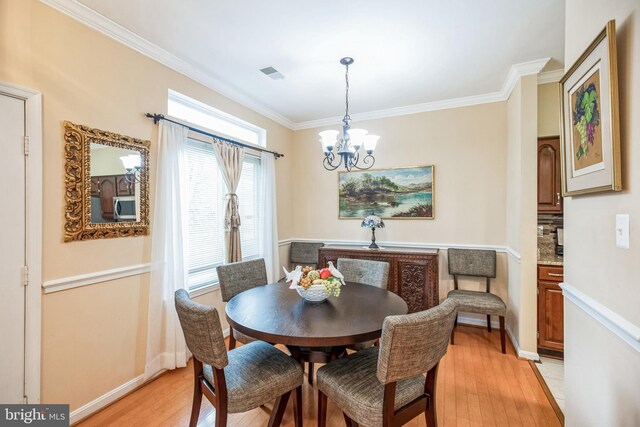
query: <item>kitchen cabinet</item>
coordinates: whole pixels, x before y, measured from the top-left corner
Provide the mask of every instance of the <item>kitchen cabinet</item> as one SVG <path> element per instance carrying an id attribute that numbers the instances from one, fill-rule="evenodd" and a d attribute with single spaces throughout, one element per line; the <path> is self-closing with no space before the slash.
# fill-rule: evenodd
<path id="1" fill-rule="evenodd" d="M 126 180 L 125 175 L 119 175 L 115 176 L 116 182 L 116 190 L 117 196 L 133 196 L 135 192 L 135 185 Z"/>
<path id="2" fill-rule="evenodd" d="M 564 302 L 562 292 L 559 283 L 563 281 L 563 266 L 538 265 L 538 352 L 542 354 L 547 354 L 559 356 L 563 355 L 564 343 Z"/>
<path id="3" fill-rule="evenodd" d="M 545 138 L 539 138 L 537 155 L 538 193 L 538 212 L 559 213 L 563 212 L 563 206 L 561 193 L 560 144 L 559 137 L 547 137 Z"/>

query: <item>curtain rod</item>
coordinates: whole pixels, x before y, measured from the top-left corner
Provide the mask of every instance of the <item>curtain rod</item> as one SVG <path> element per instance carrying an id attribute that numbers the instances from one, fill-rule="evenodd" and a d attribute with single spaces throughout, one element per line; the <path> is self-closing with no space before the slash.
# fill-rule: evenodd
<path id="1" fill-rule="evenodd" d="M 284 157 L 284 154 L 268 150 L 258 147 L 233 140 L 210 133 L 184 124 L 166 117 L 162 114 L 152 113 L 146 113 L 145 116 L 152 119 L 156 125 L 160 120 L 164 120 L 173 123 L 183 126 L 194 132 L 227 142 L 236 145 L 252 149 L 257 151 L 270 153 L 274 155 L 276 159 L 280 157 Z"/>

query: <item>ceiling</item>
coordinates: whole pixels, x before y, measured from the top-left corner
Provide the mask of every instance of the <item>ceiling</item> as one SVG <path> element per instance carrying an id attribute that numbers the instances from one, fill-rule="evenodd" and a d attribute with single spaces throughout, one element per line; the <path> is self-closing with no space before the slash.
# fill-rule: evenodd
<path id="1" fill-rule="evenodd" d="M 194 67 L 235 93 L 297 124 L 344 115 L 344 67 L 339 64 L 340 57 L 351 56 L 356 60 L 350 69 L 351 113 L 361 113 L 499 92 L 513 64 L 550 57 L 545 70 L 561 69 L 564 56 L 564 1 L 552 0 L 407 0 L 400 2 L 376 0 L 332 0 L 300 2 L 295 0 L 265 1 L 173 0 L 78 0 L 83 4 Z M 273 80 L 258 71 L 271 65 L 286 77 L 281 80 Z"/>

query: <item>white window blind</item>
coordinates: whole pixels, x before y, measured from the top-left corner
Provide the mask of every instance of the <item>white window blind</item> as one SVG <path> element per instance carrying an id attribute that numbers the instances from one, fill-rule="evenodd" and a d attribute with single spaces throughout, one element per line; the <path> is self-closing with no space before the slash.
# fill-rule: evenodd
<path id="1" fill-rule="evenodd" d="M 187 149 L 189 195 L 187 257 L 188 271 L 188 284 L 190 289 L 217 283 L 216 267 L 224 263 L 224 201 L 227 191 L 219 169 L 214 150 L 211 144 L 189 138 Z M 245 154 L 241 179 L 237 190 L 241 220 L 240 232 L 243 260 L 253 259 L 261 257 L 259 240 L 260 232 L 258 221 L 259 205 L 258 191 L 260 187 L 260 158 Z"/>

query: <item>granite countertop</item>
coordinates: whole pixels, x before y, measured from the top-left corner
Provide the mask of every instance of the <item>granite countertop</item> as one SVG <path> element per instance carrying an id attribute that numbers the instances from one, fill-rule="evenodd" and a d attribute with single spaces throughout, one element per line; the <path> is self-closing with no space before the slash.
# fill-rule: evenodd
<path id="1" fill-rule="evenodd" d="M 540 254 L 538 258 L 538 264 L 541 265 L 553 265 L 562 266 L 563 264 L 563 258 L 564 257 L 553 254 Z"/>

